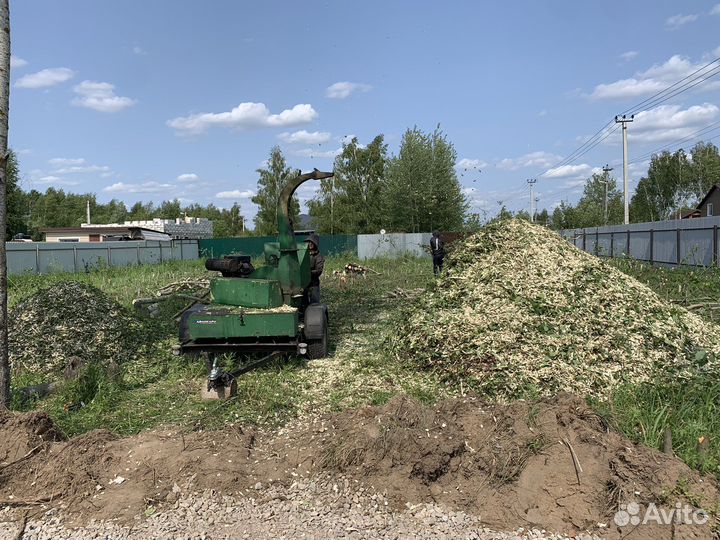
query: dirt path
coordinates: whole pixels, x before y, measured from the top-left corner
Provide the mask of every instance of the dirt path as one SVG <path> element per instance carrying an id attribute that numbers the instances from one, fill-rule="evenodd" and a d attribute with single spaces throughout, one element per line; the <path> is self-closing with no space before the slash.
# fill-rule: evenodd
<path id="1" fill-rule="evenodd" d="M 0 522 L 18 521 L 29 511 L 29 538 L 67 537 L 59 527 L 85 526 L 72 537 L 173 537 L 205 534 L 208 538 L 243 537 L 404 537 L 493 537 L 489 530 L 546 530 L 573 536 L 586 533 L 615 538 L 710 538 L 714 524 L 617 526 L 612 519 L 621 504 L 638 503 L 643 510 L 652 504 L 670 511 L 678 504 L 712 509 L 720 500 L 715 482 L 699 475 L 674 458 L 634 444 L 613 432 L 579 399 L 567 395 L 542 401 L 490 406 L 472 398 L 450 400 L 428 408 L 406 398 L 395 398 L 386 405 L 329 415 L 267 433 L 230 425 L 221 431 L 183 433 L 173 429 L 157 430 L 122 439 L 100 430 L 64 442 L 47 417 L 37 413 L 0 415 Z M 7 524 L 0 540 L 15 538 Z"/>

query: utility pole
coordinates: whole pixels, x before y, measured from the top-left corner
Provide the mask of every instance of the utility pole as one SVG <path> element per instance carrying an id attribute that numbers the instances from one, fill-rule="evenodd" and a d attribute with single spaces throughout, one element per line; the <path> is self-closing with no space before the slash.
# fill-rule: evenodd
<path id="1" fill-rule="evenodd" d="M 629 119 L 624 115 L 620 116 L 619 115 L 615 117 L 615 123 L 622 123 L 623 147 L 623 170 L 624 192 L 624 224 L 629 224 L 629 189 L 628 166 L 627 134 L 627 123 L 633 121 L 635 115 L 631 115 Z"/>
<path id="2" fill-rule="evenodd" d="M 534 190 L 534 186 L 537 181 L 536 177 L 531 179 L 527 179 L 527 183 L 529 184 L 531 193 L 530 194 L 530 221 L 534 223 L 534 209 L 535 199 Z"/>
<path id="3" fill-rule="evenodd" d="M 608 225 L 608 181 L 609 183 L 608 173 L 614 169 L 607 164 L 603 167 L 604 177 L 604 225 Z"/>
<path id="4" fill-rule="evenodd" d="M 89 226 L 91 223 L 90 202 L 89 198 L 86 202 L 86 222 Z"/>

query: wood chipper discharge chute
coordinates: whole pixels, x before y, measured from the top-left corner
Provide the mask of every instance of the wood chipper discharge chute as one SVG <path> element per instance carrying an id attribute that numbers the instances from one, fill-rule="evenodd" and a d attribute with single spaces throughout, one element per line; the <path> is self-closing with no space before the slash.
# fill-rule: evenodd
<path id="1" fill-rule="evenodd" d="M 206 261 L 205 265 L 208 270 L 222 273 L 210 281 L 211 304 L 198 305 L 184 313 L 180 323 L 180 353 L 194 353 L 204 356 L 209 372 L 205 397 L 221 398 L 234 394 L 236 377 L 276 357 L 286 354 L 304 355 L 310 358 L 326 357 L 328 344 L 328 322 L 327 307 L 320 303 L 309 303 L 307 291 L 311 281 L 310 260 L 311 256 L 306 243 L 297 244 L 289 214 L 289 206 L 295 191 L 303 182 L 333 177 L 333 173 L 314 170 L 310 173 L 300 174 L 288 182 L 281 192 L 277 215 L 279 233 L 277 242 L 266 243 L 264 247 L 264 266 L 253 268 L 250 256 L 240 253 Z M 217 354 L 226 352 L 233 353 L 243 362 L 235 369 L 226 372 L 218 366 Z"/>

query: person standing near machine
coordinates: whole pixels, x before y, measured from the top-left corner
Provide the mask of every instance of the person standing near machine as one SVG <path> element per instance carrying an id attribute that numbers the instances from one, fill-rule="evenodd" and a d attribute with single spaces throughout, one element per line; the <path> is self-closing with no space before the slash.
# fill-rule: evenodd
<path id="1" fill-rule="evenodd" d="M 319 236 L 315 233 L 311 233 L 308 237 L 306 241 L 310 255 L 310 263 L 311 279 L 307 291 L 307 295 L 309 304 L 320 303 L 320 277 L 323 272 L 325 261 L 319 250 Z"/>
<path id="2" fill-rule="evenodd" d="M 435 275 L 438 275 L 442 270 L 445 255 L 444 246 L 444 242 L 440 236 L 440 234 L 437 230 L 432 232 L 432 237 L 430 241 L 430 245 L 433 262 L 433 271 Z"/>

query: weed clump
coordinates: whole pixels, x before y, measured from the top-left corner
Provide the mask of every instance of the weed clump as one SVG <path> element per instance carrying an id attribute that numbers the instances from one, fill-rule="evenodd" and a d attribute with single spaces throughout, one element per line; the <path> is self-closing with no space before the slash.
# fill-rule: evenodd
<path id="1" fill-rule="evenodd" d="M 656 375 L 682 380 L 700 372 L 716 370 L 720 339 L 717 326 L 663 300 L 646 286 L 603 261 L 572 246 L 552 231 L 520 220 L 508 220 L 485 226 L 480 232 L 455 245 L 446 263 L 447 272 L 437 280 L 436 287 L 413 304 L 404 315 L 401 329 L 389 341 L 398 359 L 439 373 L 489 395 L 503 399 L 554 394 L 563 391 L 605 399 L 619 384 L 655 380 Z"/>
<path id="2" fill-rule="evenodd" d="M 143 341 L 143 333 L 140 321 L 124 308 L 95 287 L 75 281 L 62 281 L 39 291 L 15 306 L 9 314 L 9 350 L 12 369 L 17 372 L 28 372 L 39 375 L 48 376 L 61 374 L 71 359 L 78 358 L 87 364 L 121 364 L 135 357 L 138 353 Z"/>

